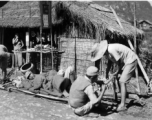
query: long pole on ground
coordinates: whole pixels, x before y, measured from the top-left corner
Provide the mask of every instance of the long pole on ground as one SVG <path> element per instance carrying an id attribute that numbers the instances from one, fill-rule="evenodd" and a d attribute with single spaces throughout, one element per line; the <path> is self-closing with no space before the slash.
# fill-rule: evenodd
<path id="1" fill-rule="evenodd" d="M 42 34 L 43 22 L 43 18 L 42 20 L 43 16 L 42 5 L 42 1 L 39 1 L 40 11 L 40 19 L 41 23 L 40 28 L 40 38 L 41 46 L 40 59 L 40 73 L 42 73 L 42 67 L 43 69 L 42 64 Z"/>
<path id="2" fill-rule="evenodd" d="M 54 64 L 53 59 L 54 61 L 53 51 L 53 47 L 52 43 L 53 45 L 52 34 L 52 1 L 49 1 L 49 15 L 48 16 L 49 20 L 48 23 L 49 21 L 50 34 L 51 48 L 51 57 L 52 69 L 54 69 Z"/>

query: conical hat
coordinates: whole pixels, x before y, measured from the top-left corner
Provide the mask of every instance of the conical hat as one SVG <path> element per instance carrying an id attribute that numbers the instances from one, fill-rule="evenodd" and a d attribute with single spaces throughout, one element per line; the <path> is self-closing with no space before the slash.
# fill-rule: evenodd
<path id="1" fill-rule="evenodd" d="M 108 44 L 107 40 L 104 40 L 99 43 L 94 44 L 93 48 L 92 46 L 91 55 L 91 59 L 90 59 L 92 62 L 97 61 L 97 60 L 102 58 L 107 49 Z"/>

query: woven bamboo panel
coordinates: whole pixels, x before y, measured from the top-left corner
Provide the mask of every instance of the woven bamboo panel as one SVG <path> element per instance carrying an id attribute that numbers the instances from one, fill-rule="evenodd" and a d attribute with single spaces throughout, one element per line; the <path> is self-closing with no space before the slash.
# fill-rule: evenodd
<path id="1" fill-rule="evenodd" d="M 90 51 L 92 47 L 95 42 L 95 39 L 88 39 L 72 38 L 60 38 L 60 47 L 61 51 L 65 51 L 65 53 L 63 53 L 61 57 L 61 61 L 60 68 L 62 68 L 64 71 L 68 66 L 73 65 L 77 64 L 76 65 L 76 68 L 77 74 L 85 74 L 86 70 L 88 66 L 93 65 L 93 64 L 89 59 L 90 54 L 89 51 Z"/>

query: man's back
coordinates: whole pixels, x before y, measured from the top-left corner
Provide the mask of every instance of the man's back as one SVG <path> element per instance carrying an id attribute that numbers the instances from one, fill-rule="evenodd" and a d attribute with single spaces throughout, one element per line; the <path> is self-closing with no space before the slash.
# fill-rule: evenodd
<path id="1" fill-rule="evenodd" d="M 84 91 L 87 86 L 91 85 L 90 81 L 88 80 L 84 77 L 81 76 L 77 78 L 72 85 L 70 90 L 69 101 L 70 105 L 75 108 L 80 107 L 86 104 L 89 100 L 89 99 L 85 92 Z"/>
<path id="2" fill-rule="evenodd" d="M 136 55 L 131 49 L 124 45 L 115 43 L 113 44 L 109 44 L 108 48 L 108 52 L 109 52 L 111 56 L 112 54 L 112 59 L 113 57 L 115 61 L 119 61 L 117 60 L 121 59 L 121 62 L 125 64 L 127 64 L 131 63 L 137 59 L 137 56 Z"/>

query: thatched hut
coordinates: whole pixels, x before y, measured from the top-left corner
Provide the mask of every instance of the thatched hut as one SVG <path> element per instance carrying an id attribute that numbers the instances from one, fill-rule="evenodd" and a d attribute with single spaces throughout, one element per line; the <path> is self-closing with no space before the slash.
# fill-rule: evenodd
<path id="1" fill-rule="evenodd" d="M 119 17 L 121 23 L 123 27 L 123 29 L 121 28 L 116 19 L 112 11 L 96 4 L 83 2 L 73 1 L 53 1 L 52 4 L 52 31 L 53 31 L 52 35 L 55 36 L 75 37 L 79 38 L 83 38 L 94 39 L 98 41 L 102 40 L 103 39 L 108 39 L 110 43 L 111 42 L 117 42 L 125 44 L 127 44 L 127 39 L 129 39 L 133 41 L 134 34 L 136 33 L 139 38 L 143 35 L 143 31 L 140 30 L 132 26 L 131 23 L 127 22 Z M 5 39 L 4 37 L 3 44 L 7 44 L 7 45 L 11 46 L 11 42 L 7 43 L 12 39 L 14 32 L 14 30 L 22 31 L 22 34 L 30 29 L 31 30 L 35 29 L 39 29 L 41 24 L 40 17 L 39 1 L 9 1 L 4 6 L 0 8 L 0 18 L 1 36 L 4 32 Z M 47 21 L 45 17 L 44 20 L 44 25 L 46 21 Z"/>
<path id="2" fill-rule="evenodd" d="M 127 38 L 132 39 L 136 31 L 138 36 L 143 34 L 142 30 L 136 29 L 129 23 L 120 18 L 119 18 L 122 24 L 123 28 L 123 29 L 120 27 L 118 23 L 111 10 L 108 9 L 98 5 L 89 3 L 81 2 L 59 1 L 61 2 L 53 2 L 52 5 L 52 18 L 53 30 L 57 33 L 63 34 L 70 35 L 73 25 L 77 31 L 77 36 L 75 33 L 75 36 L 80 37 L 84 37 L 98 39 L 108 36 L 112 37 L 111 38 L 111 39 L 115 37 L 119 38 L 121 37 L 125 39 Z M 36 28 L 40 27 L 41 22 L 40 21 L 40 15 L 39 2 L 35 1 L 10 1 L 2 7 L 1 6 L 0 13 L 0 27 L 7 28 Z"/>

